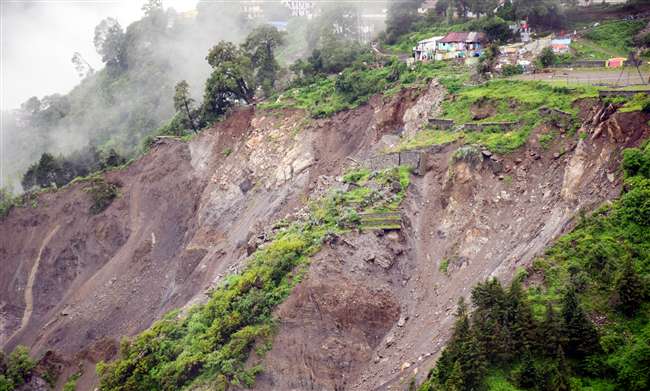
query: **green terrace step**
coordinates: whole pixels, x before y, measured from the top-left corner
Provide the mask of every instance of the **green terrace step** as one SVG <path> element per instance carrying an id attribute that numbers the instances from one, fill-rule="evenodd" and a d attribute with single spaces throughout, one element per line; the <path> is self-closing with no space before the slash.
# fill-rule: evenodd
<path id="1" fill-rule="evenodd" d="M 361 225 L 360 228 L 363 232 L 363 230 L 368 230 L 372 231 L 377 230 L 401 230 L 401 224 L 386 224 L 382 225 Z"/>
<path id="2" fill-rule="evenodd" d="M 360 226 L 362 230 L 401 230 L 402 220 L 399 212 L 368 212 L 368 213 L 359 213 L 360 221 Z"/>
<path id="3" fill-rule="evenodd" d="M 379 219 L 375 220 L 366 221 L 362 220 L 361 225 L 371 226 L 384 225 L 401 225 L 401 220 L 395 219 Z"/>
<path id="4" fill-rule="evenodd" d="M 401 219 L 401 217 L 400 213 L 396 212 L 371 212 L 367 213 L 360 213 L 359 215 L 362 220 L 365 219 L 388 218 Z"/>

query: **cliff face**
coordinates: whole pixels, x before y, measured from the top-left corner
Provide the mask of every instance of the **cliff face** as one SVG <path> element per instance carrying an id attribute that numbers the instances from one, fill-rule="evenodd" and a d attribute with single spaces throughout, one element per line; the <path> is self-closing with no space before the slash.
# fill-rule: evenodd
<path id="1" fill-rule="evenodd" d="M 95 362 L 114 356 L 118 339 L 138 333 L 168 311 L 205 300 L 205 292 L 225 276 L 242 268 L 249 252 L 264 238 L 264 228 L 302 208 L 309 197 L 328 190 L 347 167 L 359 164 L 382 152 L 405 127 L 410 133 L 422 118 L 423 98 L 437 105 L 436 90 L 430 89 L 420 97 L 412 90 L 389 99 L 373 98 L 368 105 L 321 120 L 310 119 L 304 112 L 242 109 L 187 143 L 169 139 L 159 140 L 147 154 L 123 170 L 105 173 L 105 181 L 119 186 L 119 196 L 99 215 L 90 214 L 89 182 L 79 182 L 57 191 L 39 194 L 30 206 L 14 209 L 0 224 L 0 342 L 7 351 L 18 344 L 28 345 L 37 356 L 53 350 L 65 368 L 61 380 L 80 365 L 87 367 L 77 389 L 93 389 Z M 430 149 L 421 156 L 420 176 L 414 178 L 402 211 L 403 228 L 398 234 L 355 233 L 332 242 L 314 257 L 306 277 L 276 312 L 280 325 L 271 350 L 264 358 L 251 357 L 251 363 L 261 361 L 266 369 L 257 382 L 256 389 L 384 389 L 417 375 L 425 376 L 449 334 L 454 304 L 459 296 L 468 294 L 473 285 L 491 275 L 509 279 L 519 267 L 526 268 L 538 252 L 569 227 L 575 215 L 616 196 L 620 192 L 619 163 L 621 149 L 638 144 L 648 133 L 647 118 L 639 113 L 603 115 L 598 103 L 585 101 L 582 113 L 587 139 L 564 135 L 549 148 L 542 148 L 535 133 L 526 148 L 502 158 L 479 150 L 472 159 L 451 159 L 458 143 Z"/>

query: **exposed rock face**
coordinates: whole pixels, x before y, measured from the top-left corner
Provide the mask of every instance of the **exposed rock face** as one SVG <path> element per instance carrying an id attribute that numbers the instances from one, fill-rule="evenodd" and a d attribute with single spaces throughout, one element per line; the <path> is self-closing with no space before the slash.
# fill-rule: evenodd
<path id="1" fill-rule="evenodd" d="M 440 105 L 445 97 L 446 93 L 446 89 L 436 80 L 433 80 L 429 85 L 427 89 L 416 101 L 410 108 L 405 111 L 403 119 L 404 125 L 404 132 L 405 136 L 412 137 L 419 130 L 428 123 L 428 118 L 438 116 L 440 109 Z"/>
<path id="2" fill-rule="evenodd" d="M 388 102 L 378 99 L 354 111 L 317 121 L 298 111 L 255 111 L 251 108 L 242 109 L 187 144 L 165 138 L 154 145 L 151 151 L 124 170 L 106 173 L 105 180 L 119 185 L 120 195 L 102 214 L 89 214 L 90 198 L 86 191 L 88 184 L 83 182 L 52 192 L 42 193 L 34 202 L 37 208 L 15 208 L 0 223 L 0 254 L 2 262 L 0 277 L 0 345 L 8 351 L 18 344 L 29 345 L 36 356 L 52 349 L 71 359 L 95 344 L 106 339 L 115 341 L 143 330 L 169 310 L 204 301 L 205 292 L 224 276 L 240 269 L 247 255 L 247 240 L 275 221 L 299 210 L 320 178 L 340 175 L 342 168 L 350 164 L 350 158 L 362 161 L 385 132 L 395 133 L 394 121 L 389 121 L 382 115 L 390 110 L 399 119 L 411 99 L 405 95 Z M 93 385 L 94 371 L 90 368 L 79 381 L 89 387 Z"/>
<path id="3" fill-rule="evenodd" d="M 376 155 L 400 128 L 411 134 L 442 98 L 441 87 L 433 83 L 421 98 L 411 91 L 386 101 L 374 97 L 368 105 L 324 119 L 315 120 L 298 111 L 260 111 L 244 108 L 187 144 L 167 139 L 124 170 L 106 173 L 106 181 L 120 185 L 120 196 L 100 215 L 89 214 L 90 199 L 83 182 L 37 196 L 35 208 L 15 208 L 0 224 L 0 342 L 5 350 L 26 343 L 37 356 L 53 349 L 69 363 L 64 377 L 74 372 L 79 365 L 85 368 L 79 389 L 94 389 L 94 363 L 114 357 L 118 339 L 138 333 L 169 310 L 205 301 L 205 292 L 223 277 L 242 268 L 247 255 L 265 240 L 264 229 L 281 219 L 301 211 L 307 199 L 341 185 L 339 178 L 345 168 Z M 449 334 L 454 304 L 460 295 L 466 295 L 475 283 L 492 275 L 509 278 L 517 267 L 526 267 L 534 256 L 567 227 L 578 210 L 592 208 L 618 194 L 621 182 L 616 175 L 622 148 L 638 144 L 648 133 L 646 116 L 610 114 L 592 126 L 611 123 L 581 142 L 566 134 L 549 150 L 539 147 L 534 134 L 525 150 L 506 157 L 479 152 L 476 162 L 449 163 L 456 144 L 433 148 L 422 162 L 422 177 L 414 177 L 402 215 L 404 230 L 398 235 L 353 234 L 335 241 L 314 257 L 311 267 L 292 295 L 277 310 L 279 330 L 271 351 L 261 360 L 266 369 L 255 388 L 262 390 L 292 389 L 355 390 L 385 389 L 415 374 L 425 376 Z M 449 264 L 446 273 L 439 270 L 443 260 Z"/>

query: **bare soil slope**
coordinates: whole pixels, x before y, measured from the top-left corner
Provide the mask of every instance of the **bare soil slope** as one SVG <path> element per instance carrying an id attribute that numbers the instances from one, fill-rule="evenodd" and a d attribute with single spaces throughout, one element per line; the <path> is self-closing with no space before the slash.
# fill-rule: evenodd
<path id="1" fill-rule="evenodd" d="M 188 143 L 167 139 L 158 141 L 146 155 L 123 170 L 105 173 L 105 181 L 119 185 L 120 195 L 102 214 L 91 215 L 87 182 L 82 181 L 55 192 L 41 193 L 29 207 L 14 208 L 0 224 L 0 343 L 6 351 L 21 343 L 31 347 L 32 353 L 41 356 L 53 350 L 63 370 L 57 388 L 79 367 L 85 369 L 77 389 L 92 390 L 96 382 L 93 365 L 116 355 L 118 339 L 138 333 L 169 310 L 204 301 L 206 291 L 226 275 L 240 269 L 249 253 L 264 239 L 264 230 L 274 222 L 299 211 L 309 197 L 341 184 L 336 178 L 347 168 L 382 151 L 403 128 L 412 134 L 426 115 L 426 102 L 439 103 L 439 90 L 432 88 L 420 95 L 409 90 L 388 100 L 376 96 L 365 106 L 318 121 L 299 111 L 257 111 L 253 108 L 242 109 Z M 618 170 L 621 149 L 637 144 L 648 134 L 647 116 L 638 113 L 605 115 L 599 103 L 584 102 L 585 140 L 563 134 L 548 150 L 541 147 L 533 135 L 527 148 L 506 158 L 479 151 L 469 160 L 451 161 L 456 144 L 430 149 L 420 177 L 414 179 L 402 212 L 404 224 L 400 234 L 359 233 L 336 239 L 314 258 L 310 270 L 288 300 L 277 309 L 279 328 L 271 351 L 264 358 L 251 357 L 251 364 L 260 360 L 266 369 L 255 387 L 261 390 L 369 390 L 402 387 L 413 375 L 424 376 L 449 335 L 454 303 L 477 282 L 491 275 L 510 278 L 518 267 L 527 267 L 535 255 L 570 225 L 574 216 L 618 195 L 621 186 Z"/>
<path id="2" fill-rule="evenodd" d="M 300 209 L 311 192 L 322 190 L 331 183 L 353 155 L 362 160 L 379 147 L 382 134 L 396 132 L 396 125 L 416 94 L 407 92 L 388 101 L 378 98 L 359 109 L 322 120 L 312 120 L 303 112 L 281 111 L 255 111 L 254 107 L 237 110 L 226 120 L 187 143 L 171 139 L 161 139 L 153 145 L 151 151 L 125 169 L 105 173 L 105 181 L 119 185 L 120 194 L 105 211 L 97 215 L 90 214 L 89 182 L 80 181 L 59 190 L 40 193 L 29 206 L 14 209 L 0 223 L 0 345 L 5 351 L 24 343 L 38 356 L 52 350 L 61 355 L 68 368 L 61 378 L 75 371 L 78 364 L 87 369 L 79 383 L 81 389 L 93 389 L 95 361 L 112 357 L 120 338 L 138 333 L 168 311 L 204 300 L 206 292 L 222 277 L 240 269 L 260 233 L 274 222 Z"/>

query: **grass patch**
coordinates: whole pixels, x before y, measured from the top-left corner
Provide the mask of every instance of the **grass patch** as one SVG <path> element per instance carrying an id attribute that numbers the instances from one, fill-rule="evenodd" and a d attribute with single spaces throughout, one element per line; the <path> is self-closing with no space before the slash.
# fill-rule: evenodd
<path id="1" fill-rule="evenodd" d="M 473 122 L 471 107 L 480 101 L 491 104 L 494 108 L 494 114 L 477 122 L 518 122 L 519 124 L 514 130 L 506 131 L 496 128 L 488 128 L 481 132 L 464 132 L 457 137 L 463 137 L 465 143 L 474 144 L 479 144 L 496 153 L 508 153 L 518 149 L 526 143 L 532 130 L 546 119 L 539 115 L 539 109 L 543 107 L 559 109 L 577 116 L 577 109 L 572 106 L 573 102 L 580 98 L 597 97 L 597 90 L 590 86 L 576 86 L 575 88 L 559 87 L 536 81 L 496 80 L 477 86 L 467 86 L 460 89 L 458 93 L 444 101 L 442 105 L 442 118 L 451 119 L 458 124 Z"/>
<path id="2" fill-rule="evenodd" d="M 388 151 L 389 152 L 397 152 L 411 150 L 420 149 L 436 145 L 448 144 L 456 141 L 464 135 L 460 132 L 446 131 L 430 129 L 426 129 L 416 133 L 414 137 L 405 139 L 402 140 L 398 146 Z"/>
<path id="3" fill-rule="evenodd" d="M 76 384 L 78 379 L 80 378 L 81 374 L 82 373 L 78 372 L 69 377 L 63 387 L 63 391 L 75 391 L 76 389 Z"/>
<path id="4" fill-rule="evenodd" d="M 557 134 L 554 132 L 548 132 L 550 133 L 546 133 L 539 136 L 539 142 L 543 149 L 547 149 L 549 148 L 552 141 L 556 138 Z"/>
<path id="5" fill-rule="evenodd" d="M 446 259 L 442 259 L 439 266 L 439 270 L 441 273 L 448 274 L 449 260 L 445 258 Z"/>
<path id="6" fill-rule="evenodd" d="M 646 93 L 639 93 L 630 99 L 626 101 L 626 103 L 618 110 L 621 112 L 634 112 L 639 111 L 650 112 L 650 96 Z"/>
<path id="7" fill-rule="evenodd" d="M 603 22 L 598 26 L 593 28 L 585 34 L 585 38 L 597 45 L 609 55 L 616 55 L 626 57 L 628 53 L 634 49 L 634 44 L 633 40 L 634 36 L 646 26 L 647 20 L 627 20 L 625 21 L 617 21 Z"/>
<path id="8" fill-rule="evenodd" d="M 393 65 L 377 68 L 373 68 L 366 66 L 358 66 L 345 70 L 341 75 L 335 76 L 323 77 L 308 85 L 291 88 L 258 105 L 261 109 L 302 109 L 309 112 L 312 117 L 317 118 L 330 116 L 341 111 L 355 108 L 364 103 L 373 95 L 377 93 L 382 93 L 386 96 L 391 96 L 406 88 L 424 88 L 433 78 L 437 78 L 441 83 L 451 91 L 457 91 L 469 78 L 468 69 L 458 69 L 455 65 L 444 63 L 438 63 L 430 64 L 418 63 L 414 68 L 399 67 L 398 78 L 394 80 L 395 74 Z"/>
<path id="9" fill-rule="evenodd" d="M 486 385 L 488 391 L 523 391 L 523 390 L 511 384 L 506 377 L 506 374 L 502 371 L 494 371 L 488 375 L 485 381 Z"/>

